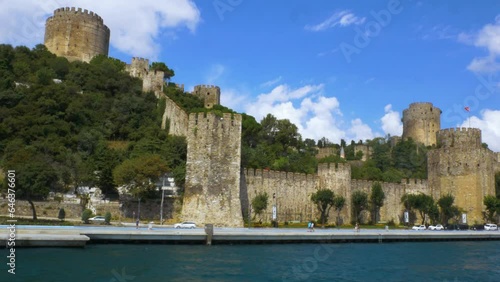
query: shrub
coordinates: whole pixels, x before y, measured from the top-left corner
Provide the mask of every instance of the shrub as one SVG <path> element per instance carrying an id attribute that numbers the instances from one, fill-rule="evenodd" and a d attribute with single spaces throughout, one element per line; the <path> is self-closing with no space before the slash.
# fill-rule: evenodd
<path id="1" fill-rule="evenodd" d="M 105 224 L 109 225 L 111 220 L 111 214 L 108 210 L 108 212 L 106 212 L 105 217 Z"/>
<path id="2" fill-rule="evenodd" d="M 54 196 L 54 200 L 58 202 L 59 203 L 61 203 L 63 201 L 63 197 L 61 196 Z"/>
<path id="3" fill-rule="evenodd" d="M 85 224 L 89 224 L 89 218 L 93 217 L 92 216 L 92 211 L 89 209 L 85 209 L 82 214 L 82 220 Z"/>
<path id="4" fill-rule="evenodd" d="M 62 221 L 64 221 L 65 217 L 65 210 L 62 208 L 61 207 L 59 211 L 58 218 Z"/>

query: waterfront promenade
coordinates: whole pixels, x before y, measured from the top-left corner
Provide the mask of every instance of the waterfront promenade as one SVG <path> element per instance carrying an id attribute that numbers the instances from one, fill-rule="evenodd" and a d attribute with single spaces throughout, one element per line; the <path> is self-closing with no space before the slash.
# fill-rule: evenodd
<path id="1" fill-rule="evenodd" d="M 461 241 L 500 240 L 500 231 L 445 231 L 385 229 L 362 229 L 358 231 L 351 229 L 317 229 L 313 232 L 309 232 L 304 228 L 215 228 L 210 244 L 263 244 L 270 243 L 275 244 L 298 243 L 347 243 L 374 242 L 381 243 L 388 242 Z M 127 243 L 188 244 L 207 244 L 207 235 L 204 228 L 188 229 L 176 229 L 170 226 L 153 225 L 151 229 L 144 225 L 137 229 L 133 226 L 116 227 L 112 226 L 21 226 L 16 226 L 15 237 L 17 247 L 83 247 L 87 244 L 110 243 Z M 9 234 L 7 226 L 2 225 L 0 235 L 0 244 L 5 244 Z"/>

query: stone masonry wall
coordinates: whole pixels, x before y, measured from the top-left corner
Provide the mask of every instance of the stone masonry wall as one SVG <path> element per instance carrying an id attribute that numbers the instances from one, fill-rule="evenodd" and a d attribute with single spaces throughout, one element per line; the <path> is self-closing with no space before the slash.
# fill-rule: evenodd
<path id="1" fill-rule="evenodd" d="M 242 116 L 238 114 L 225 114 L 221 117 L 211 113 L 194 113 L 189 115 L 189 129 L 187 135 L 187 153 L 185 193 L 183 202 L 182 215 L 183 220 L 193 221 L 201 225 L 209 223 L 219 226 L 242 227 L 243 223 L 240 195 L 241 128 Z"/>
<path id="2" fill-rule="evenodd" d="M 436 132 L 440 130 L 440 120 L 441 110 L 430 103 L 411 103 L 408 109 L 403 110 L 403 139 L 412 138 L 416 142 L 420 142 L 427 146 L 436 144 Z"/>
<path id="3" fill-rule="evenodd" d="M 80 61 L 89 62 L 95 56 L 100 54 L 104 55 L 108 55 L 109 46 L 110 30 L 103 22 L 102 18 L 96 14 L 80 8 L 70 7 L 55 9 L 54 15 L 48 18 L 46 22 L 45 36 L 44 43 L 48 50 L 56 55 L 65 57 L 71 61 L 79 60 Z"/>
<path id="4" fill-rule="evenodd" d="M 267 210 L 263 211 L 261 215 L 256 217 L 256 221 L 261 219 L 264 223 L 272 221 L 272 209 L 273 205 L 277 205 L 277 218 L 279 222 L 290 221 L 308 221 L 317 217 L 317 211 L 310 199 L 312 194 L 317 190 L 318 178 L 316 175 L 310 175 L 298 173 L 290 173 L 277 171 L 257 169 L 245 169 L 242 174 L 242 190 L 247 192 L 248 198 L 241 202 L 244 210 L 248 210 L 249 203 L 260 193 L 267 193 L 269 198 Z M 256 215 L 252 212 L 252 218 Z M 272 198 L 275 193 L 276 199 Z"/>
<path id="5" fill-rule="evenodd" d="M 318 165 L 319 189 L 329 189 L 333 191 L 337 195 L 342 195 L 345 199 L 345 206 L 340 214 L 341 219 L 344 224 L 350 223 L 351 219 L 351 197 L 352 193 L 351 184 L 351 169 L 350 164 L 346 163 L 323 163 Z M 332 209 L 329 216 L 330 222 L 335 222 L 336 215 Z"/>
<path id="6" fill-rule="evenodd" d="M 484 209 L 483 200 L 485 195 L 494 195 L 495 191 L 494 176 L 496 157 L 495 153 L 488 149 L 482 148 L 480 131 L 472 129 L 453 129 L 451 130 L 443 130 L 438 135 L 439 141 L 442 147 L 435 150 L 431 150 L 428 154 L 428 163 L 429 183 L 433 197 L 437 199 L 445 195 L 450 194 L 455 197 L 455 204 L 467 213 L 469 223 L 480 222 L 484 222 L 482 212 Z"/>
<path id="7" fill-rule="evenodd" d="M 162 120 L 162 129 L 165 129 L 168 121 L 169 123 L 169 134 L 179 136 L 187 136 L 188 126 L 188 116 L 183 109 L 179 107 L 176 103 L 165 95 L 161 96 L 166 100 L 166 104 L 165 109 Z"/>

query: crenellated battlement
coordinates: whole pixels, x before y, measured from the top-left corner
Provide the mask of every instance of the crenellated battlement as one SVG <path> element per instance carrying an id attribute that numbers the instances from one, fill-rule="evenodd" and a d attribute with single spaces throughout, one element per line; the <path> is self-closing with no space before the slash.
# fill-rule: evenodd
<path id="1" fill-rule="evenodd" d="M 220 90 L 220 87 L 219 86 L 211 85 L 196 85 L 194 88 L 196 92 L 196 89 L 216 89 Z"/>
<path id="2" fill-rule="evenodd" d="M 437 138 L 438 144 L 442 147 L 446 148 L 455 147 L 464 147 L 481 148 L 481 130 L 477 128 L 447 128 L 449 129 L 444 129 L 437 132 Z"/>
<path id="3" fill-rule="evenodd" d="M 324 171 L 329 170 L 336 171 L 348 169 L 350 170 L 350 164 L 348 163 L 322 163 L 318 164 L 318 171 Z"/>
<path id="4" fill-rule="evenodd" d="M 97 14 L 93 12 L 86 9 L 79 8 L 73 7 L 63 7 L 65 8 L 61 8 L 54 10 L 54 15 L 48 18 L 49 19 L 55 19 L 65 17 L 70 17 L 74 18 L 76 16 L 84 17 L 89 20 L 103 24 L 104 22 L 102 18 Z"/>
<path id="5" fill-rule="evenodd" d="M 250 177 L 264 178 L 277 179 L 296 181 L 316 180 L 317 176 L 312 174 L 300 173 L 288 172 L 271 170 L 267 169 L 262 169 L 244 168 L 243 172 L 247 178 Z"/>

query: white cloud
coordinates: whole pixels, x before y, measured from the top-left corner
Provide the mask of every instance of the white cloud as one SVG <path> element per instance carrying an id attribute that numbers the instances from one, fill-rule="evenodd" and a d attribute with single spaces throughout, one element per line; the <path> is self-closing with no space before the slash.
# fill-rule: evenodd
<path id="1" fill-rule="evenodd" d="M 166 0 L 162 1 L 148 0 L 137 1 L 127 0 L 122 1 L 118 4 L 112 1 L 58 0 L 46 1 L 26 0 L 21 2 L 15 1 L 1 1 L 2 7 L 0 11 L 0 42 L 16 45 L 25 45 L 30 47 L 43 42 L 45 23 L 46 18 L 51 15 L 55 9 L 62 7 L 80 7 L 94 12 L 103 18 L 104 22 L 111 30 L 111 45 L 117 49 L 132 56 L 139 56 L 153 59 L 159 55 L 160 50 L 159 41 L 160 37 L 167 36 L 171 38 L 175 38 L 175 31 L 179 28 L 186 28 L 193 33 L 201 20 L 199 9 L 192 0 Z"/>
<path id="2" fill-rule="evenodd" d="M 260 86 L 265 88 L 266 87 L 270 87 L 275 85 L 281 81 L 282 80 L 282 76 L 280 76 L 272 80 L 267 81 L 261 84 Z"/>
<path id="3" fill-rule="evenodd" d="M 207 84 L 215 84 L 218 79 L 223 75 L 226 69 L 223 65 L 219 64 L 213 64 L 207 74 L 205 79 Z"/>
<path id="4" fill-rule="evenodd" d="M 400 136 L 402 135 L 403 127 L 401 120 L 400 113 L 392 110 L 392 106 L 393 105 L 389 104 L 384 107 L 385 114 L 381 119 L 382 125 L 382 129 L 385 135 L 389 134 L 392 136 Z"/>
<path id="5" fill-rule="evenodd" d="M 307 25 L 304 29 L 317 32 L 317 31 L 321 31 L 341 25 L 339 26 L 345 27 L 351 25 L 359 25 L 364 23 L 366 19 L 365 17 L 360 17 L 362 18 L 356 16 L 348 10 L 344 10 L 335 13 L 330 17 L 321 23 L 316 25 Z"/>
<path id="6" fill-rule="evenodd" d="M 495 72 L 500 70 L 500 62 L 496 59 L 500 54 L 500 15 L 495 18 L 495 23 L 486 25 L 476 34 L 461 34 L 459 37 L 459 41 L 467 43 L 471 43 L 478 47 L 485 48 L 488 52 L 488 56 L 480 58 L 474 58 L 467 68 L 471 71 L 479 73 L 490 73 Z"/>
<path id="7" fill-rule="evenodd" d="M 358 118 L 351 121 L 351 127 L 348 131 L 348 136 L 350 140 L 358 141 L 360 140 L 373 139 L 374 135 L 371 128 L 367 125 L 363 123 L 361 119 Z"/>
<path id="8" fill-rule="evenodd" d="M 349 140 L 372 139 L 374 135 L 370 127 L 362 122 L 360 119 L 355 119 L 348 123 L 344 121 L 339 102 L 337 98 L 333 97 L 326 97 L 324 94 L 324 84 L 308 85 L 295 89 L 285 84 L 277 86 L 268 93 L 263 93 L 259 95 L 255 101 L 247 104 L 245 110 L 248 114 L 254 116 L 259 123 L 267 114 L 271 114 L 280 119 L 288 119 L 297 126 L 302 137 L 317 140 L 323 137 L 328 138 L 331 142 L 340 143 L 341 139 Z"/>
<path id="9" fill-rule="evenodd" d="M 248 99 L 248 95 L 245 94 L 233 88 L 223 87 L 221 87 L 221 105 L 227 107 L 236 111 L 240 111 L 241 106 L 246 104 L 246 102 Z"/>
<path id="10" fill-rule="evenodd" d="M 486 143 L 492 151 L 500 152 L 500 110 L 494 110 L 486 109 L 480 112 L 481 117 L 471 116 L 469 122 L 469 119 L 465 120 L 461 125 L 461 127 L 470 127 L 477 128 L 481 129 L 482 133 L 482 142 Z"/>

